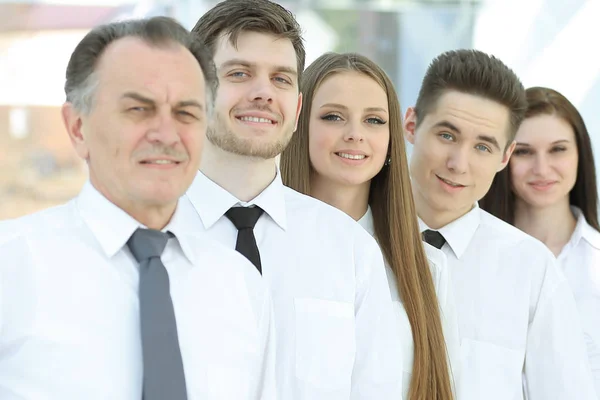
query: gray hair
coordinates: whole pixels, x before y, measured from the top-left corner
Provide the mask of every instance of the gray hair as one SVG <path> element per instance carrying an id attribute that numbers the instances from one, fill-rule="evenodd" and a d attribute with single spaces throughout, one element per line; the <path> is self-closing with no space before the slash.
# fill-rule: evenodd
<path id="1" fill-rule="evenodd" d="M 154 17 L 149 19 L 129 20 L 101 25 L 93 29 L 82 39 L 73 52 L 67 67 L 65 88 L 66 100 L 72 104 L 76 110 L 84 114 L 88 114 L 92 111 L 94 95 L 99 84 L 99 78 L 95 69 L 101 56 L 109 44 L 119 39 L 127 37 L 136 37 L 153 46 L 162 47 L 174 44 L 180 44 L 191 52 L 198 62 L 203 72 L 207 90 L 207 112 L 212 114 L 218 83 L 215 66 L 211 54 L 201 41 L 172 18 L 164 17 Z"/>

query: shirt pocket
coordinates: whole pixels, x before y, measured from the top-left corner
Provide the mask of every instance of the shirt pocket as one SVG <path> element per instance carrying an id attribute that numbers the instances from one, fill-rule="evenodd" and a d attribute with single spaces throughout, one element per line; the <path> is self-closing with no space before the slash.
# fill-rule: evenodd
<path id="1" fill-rule="evenodd" d="M 295 298 L 295 304 L 296 374 L 297 378 L 321 390 L 338 391 L 347 388 L 348 392 L 350 387 L 355 354 L 355 325 L 353 304 L 309 298 Z"/>
<path id="2" fill-rule="evenodd" d="M 462 367 L 458 387 L 458 398 L 462 400 L 479 400 L 483 399 L 494 400 L 519 400 L 523 398 L 522 376 L 524 357 L 524 352 L 497 345 L 493 343 L 464 338 L 461 342 L 461 355 Z"/>

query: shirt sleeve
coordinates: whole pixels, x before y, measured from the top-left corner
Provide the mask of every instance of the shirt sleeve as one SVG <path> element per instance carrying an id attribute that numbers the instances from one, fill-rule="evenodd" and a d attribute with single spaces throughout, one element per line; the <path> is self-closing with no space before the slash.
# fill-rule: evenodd
<path id="1" fill-rule="evenodd" d="M 402 399 L 402 363 L 400 338 L 395 336 L 393 308 L 382 254 L 373 238 L 365 232 L 364 241 L 361 235 L 361 243 L 355 244 L 355 267 L 357 271 L 357 285 L 355 301 L 355 329 L 356 349 L 355 360 L 352 375 L 351 400 L 394 399 Z"/>
<path id="2" fill-rule="evenodd" d="M 528 400 L 565 399 L 581 399 L 597 400 L 585 346 L 583 333 L 574 298 L 566 280 L 553 260 L 548 257 L 546 261 L 546 270 L 535 309 L 530 321 L 525 359 L 525 389 Z"/>

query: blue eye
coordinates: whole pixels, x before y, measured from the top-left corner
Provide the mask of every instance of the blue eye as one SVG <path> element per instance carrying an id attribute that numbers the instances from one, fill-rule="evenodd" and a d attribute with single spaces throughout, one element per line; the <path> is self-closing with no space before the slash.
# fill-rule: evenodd
<path id="1" fill-rule="evenodd" d="M 475 147 L 479 150 L 485 152 L 491 153 L 491 149 L 485 145 L 479 144 Z"/>
<path id="2" fill-rule="evenodd" d="M 331 121 L 340 121 L 342 120 L 340 116 L 333 114 L 328 114 L 326 115 L 321 117 L 322 120 Z"/>
<path id="3" fill-rule="evenodd" d="M 367 121 L 370 124 L 383 125 L 387 123 L 387 121 L 385 121 L 379 118 L 374 118 L 368 118 Z"/>
<path id="4" fill-rule="evenodd" d="M 274 79 L 279 82 L 282 83 L 289 85 L 293 84 L 289 81 L 289 80 L 282 77 L 275 77 Z"/>

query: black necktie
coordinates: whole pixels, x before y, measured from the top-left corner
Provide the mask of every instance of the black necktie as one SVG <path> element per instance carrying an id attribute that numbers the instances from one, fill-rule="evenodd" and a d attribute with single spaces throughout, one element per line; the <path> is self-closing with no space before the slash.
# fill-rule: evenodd
<path id="1" fill-rule="evenodd" d="M 444 244 L 446 241 L 442 234 L 438 231 L 430 230 L 426 230 L 422 232 L 422 239 L 429 244 L 437 248 L 437 249 L 441 249 Z"/>
<path id="2" fill-rule="evenodd" d="M 178 338 L 176 321 L 170 291 L 169 277 L 160 257 L 169 239 L 169 234 L 149 229 L 137 229 L 127 243 L 131 252 L 139 263 L 140 269 L 139 292 L 140 316 L 143 362 L 143 400 L 187 400 L 186 384 Z"/>
<path id="3" fill-rule="evenodd" d="M 238 233 L 236 245 L 236 250 L 243 255 L 254 264 L 258 271 L 262 274 L 261 260 L 253 230 L 256 223 L 264 211 L 260 207 L 256 206 L 254 207 L 233 207 L 229 209 L 225 215 L 235 226 L 238 230 Z"/>

